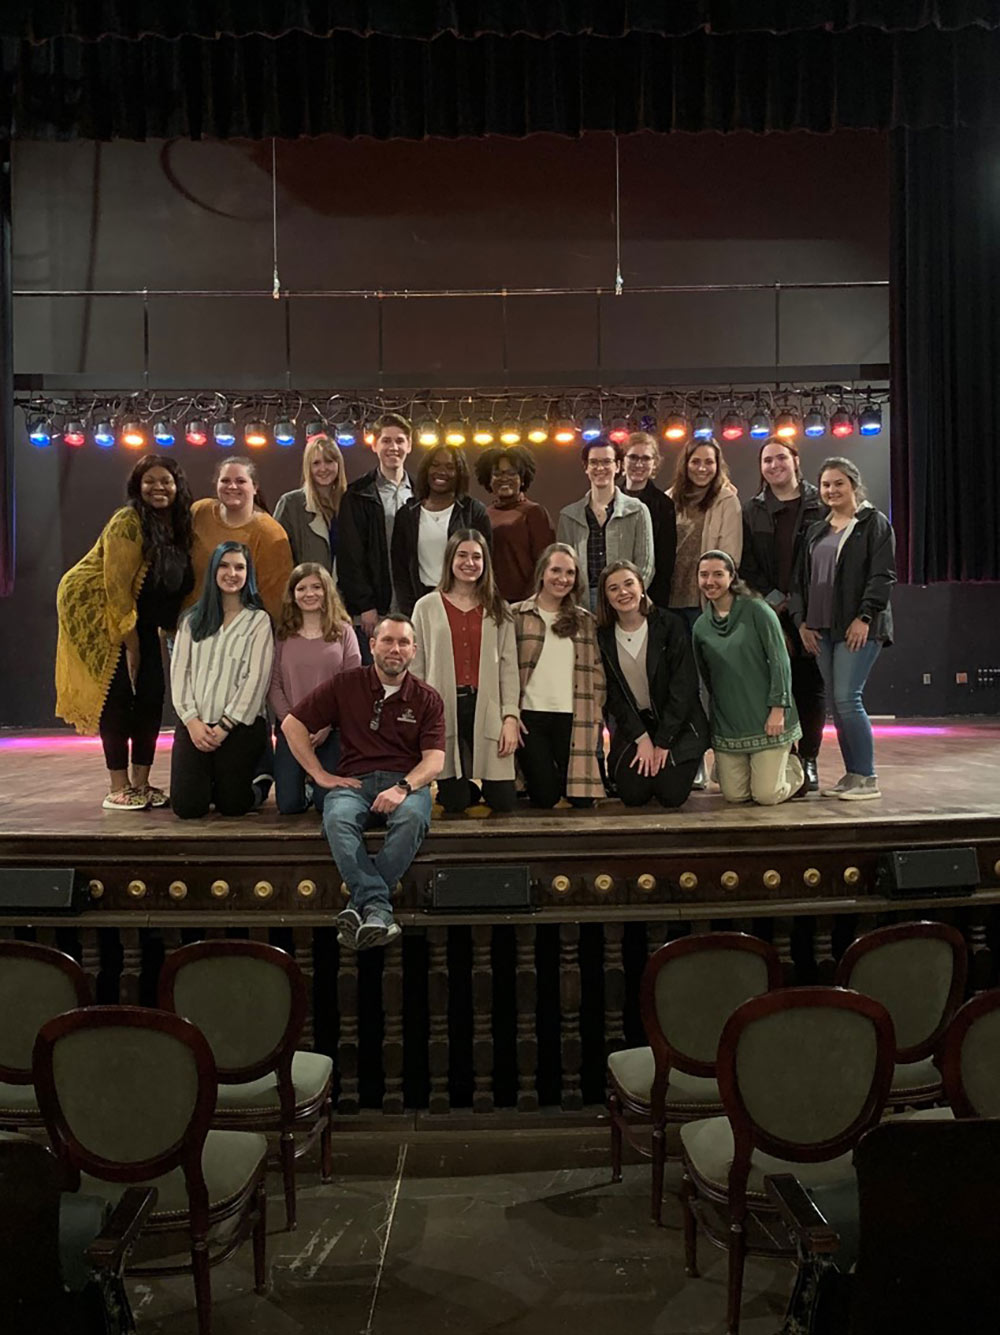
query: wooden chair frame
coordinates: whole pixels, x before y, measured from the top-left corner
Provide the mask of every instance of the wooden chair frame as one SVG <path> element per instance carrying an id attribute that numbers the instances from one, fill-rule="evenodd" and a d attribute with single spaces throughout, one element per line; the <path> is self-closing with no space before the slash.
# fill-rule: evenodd
<path id="1" fill-rule="evenodd" d="M 0 969 L 5 959 L 28 959 L 51 966 L 64 974 L 70 981 L 75 992 L 77 1008 L 85 1008 L 91 1006 L 92 998 L 89 981 L 80 964 L 71 956 L 56 948 L 29 941 L 5 940 L 0 942 Z M 32 1085 L 34 1080 L 32 1067 L 12 1067 L 0 1063 L 0 1082 L 16 1085 Z M 23 1127 L 41 1128 L 44 1124 L 41 1112 L 19 1114 L 16 1120 L 0 1119 L 0 1129 L 15 1129 Z"/>
<path id="2" fill-rule="evenodd" d="M 264 1161 L 243 1192 L 211 1210 L 201 1160 L 217 1096 L 217 1081 L 214 1060 L 206 1039 L 194 1025 L 174 1014 L 145 1007 L 106 1006 L 68 1012 L 47 1022 L 39 1032 L 34 1051 L 34 1072 L 39 1101 L 54 1151 L 70 1170 L 73 1187 L 78 1188 L 81 1171 L 108 1182 L 144 1183 L 180 1168 L 184 1175 L 189 1205 L 186 1216 L 153 1214 L 145 1227 L 148 1233 L 172 1233 L 186 1227 L 190 1237 L 191 1264 L 129 1266 L 130 1275 L 159 1276 L 193 1272 L 199 1335 L 211 1335 L 211 1290 L 209 1268 L 231 1257 L 246 1238 L 252 1234 L 256 1292 L 266 1291 L 266 1165 Z M 54 1052 L 61 1039 L 85 1029 L 139 1029 L 167 1035 L 190 1049 L 196 1068 L 199 1085 L 194 1107 L 184 1134 L 163 1152 L 144 1160 L 127 1163 L 109 1160 L 91 1153 L 74 1135 L 67 1122 L 58 1095 L 54 1075 Z M 210 1253 L 209 1230 L 234 1217 L 241 1221 L 231 1237 L 214 1253 Z"/>
<path id="3" fill-rule="evenodd" d="M 823 1162 L 849 1152 L 868 1128 L 877 1124 L 887 1099 L 893 1071 L 895 1046 L 892 1022 L 886 1009 L 877 1001 L 858 993 L 834 987 L 806 987 L 772 991 L 747 1001 L 736 1010 L 725 1025 L 719 1044 L 717 1076 L 725 1110 L 732 1128 L 734 1151 L 726 1191 L 699 1177 L 686 1155 L 682 1194 L 685 1207 L 685 1256 L 688 1275 L 697 1276 L 697 1226 L 700 1221 L 709 1240 L 729 1252 L 727 1330 L 733 1335 L 738 1332 L 745 1260 L 747 1253 L 794 1257 L 795 1250 L 767 1236 L 761 1242 L 747 1242 L 748 1223 L 757 1215 L 775 1215 L 775 1206 L 765 1199 L 754 1199 L 751 1210 L 746 1191 L 752 1155 L 755 1150 L 792 1162 Z M 743 1100 L 737 1080 L 737 1057 L 742 1034 L 756 1021 L 782 1011 L 814 1008 L 850 1010 L 871 1020 L 876 1036 L 876 1057 L 869 1091 L 855 1119 L 836 1137 L 821 1142 L 801 1143 L 773 1136 L 755 1123 Z M 702 1199 L 718 1207 L 712 1212 L 698 1209 Z M 725 1226 L 717 1229 L 711 1216 L 725 1216 Z"/>
<path id="4" fill-rule="evenodd" d="M 683 957 L 711 951 L 729 950 L 758 955 L 766 964 L 768 992 L 782 985 L 782 970 L 778 954 L 769 943 L 743 932 L 721 931 L 684 936 L 661 946 L 648 958 L 641 977 L 639 997 L 640 1015 L 656 1068 L 649 1105 L 635 1100 L 609 1076 L 608 1106 L 610 1121 L 613 1183 L 621 1180 L 623 1137 L 642 1155 L 651 1159 L 651 1219 L 658 1225 L 662 1223 L 663 1176 L 666 1159 L 666 1124 L 678 1124 L 722 1112 L 721 1104 L 672 1106 L 667 1103 L 670 1070 L 676 1069 L 692 1075 L 710 1078 L 716 1077 L 715 1062 L 700 1061 L 672 1046 L 661 1028 L 656 1006 L 656 984 L 661 971 Z M 633 1133 L 637 1127 L 648 1125 L 652 1127 L 649 1145 Z"/>
<path id="5" fill-rule="evenodd" d="M 941 1053 L 941 1065 L 945 1095 L 956 1118 L 979 1118 L 984 1116 L 972 1103 L 965 1089 L 961 1068 L 962 1052 L 965 1040 L 972 1026 L 982 1017 L 1000 1009 L 1000 987 L 979 993 L 964 1004 L 953 1017 L 946 1033 Z"/>
<path id="6" fill-rule="evenodd" d="M 283 1179 L 287 1229 L 294 1230 L 297 1224 L 295 1160 L 307 1152 L 318 1136 L 321 1148 L 321 1176 L 324 1183 L 332 1179 L 332 1094 L 329 1082 L 314 1100 L 297 1108 L 291 1072 L 293 1059 L 305 1024 L 308 1002 L 306 981 L 294 958 L 286 951 L 266 943 L 240 939 L 210 940 L 187 944 L 168 954 L 160 972 L 157 1001 L 162 1010 L 176 1013 L 175 992 L 178 975 L 187 966 L 204 959 L 249 958 L 281 969 L 289 981 L 291 996 L 289 1019 L 279 1043 L 256 1063 L 240 1067 L 222 1067 L 216 1061 L 216 1073 L 221 1084 L 244 1084 L 275 1072 L 279 1102 L 279 1113 L 216 1109 L 211 1125 L 220 1129 L 279 1132 L 279 1158 Z M 297 1147 L 295 1139 L 296 1130 L 308 1133 Z"/>

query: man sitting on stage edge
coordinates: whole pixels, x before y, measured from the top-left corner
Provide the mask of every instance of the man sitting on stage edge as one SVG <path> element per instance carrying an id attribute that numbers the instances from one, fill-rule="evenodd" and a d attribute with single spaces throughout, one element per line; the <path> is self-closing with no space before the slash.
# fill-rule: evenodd
<path id="1" fill-rule="evenodd" d="M 431 809 L 429 785 L 444 767 L 445 737 L 443 702 L 435 690 L 407 672 L 416 650 L 413 626 L 403 615 L 391 614 L 377 622 L 371 641 L 374 664 L 342 672 L 319 686 L 294 706 L 281 725 L 290 749 L 316 785 L 328 789 L 323 811 L 324 830 L 336 865 L 350 892 L 349 906 L 338 915 L 338 940 L 342 946 L 358 950 L 387 944 L 401 933 L 392 913 L 391 891 L 413 860 L 429 828 Z M 328 727 L 339 729 L 341 749 L 337 775 L 327 772 L 318 760 L 310 737 Z M 388 826 L 383 846 L 373 858 L 366 849 L 363 832 L 376 823 Z"/>

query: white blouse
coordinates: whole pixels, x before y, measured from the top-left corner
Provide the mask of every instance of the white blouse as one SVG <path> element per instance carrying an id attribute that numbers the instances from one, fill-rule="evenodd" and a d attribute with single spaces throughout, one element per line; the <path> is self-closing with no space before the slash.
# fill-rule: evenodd
<path id="1" fill-rule="evenodd" d="M 170 670 L 171 689 L 174 707 L 181 722 L 186 724 L 196 717 L 206 724 L 216 724 L 225 715 L 235 723 L 252 724 L 264 711 L 273 658 L 273 641 L 269 615 L 262 609 L 243 608 L 231 622 L 207 638 L 197 642 L 192 639 L 189 616 L 182 618 L 175 641 Z"/>

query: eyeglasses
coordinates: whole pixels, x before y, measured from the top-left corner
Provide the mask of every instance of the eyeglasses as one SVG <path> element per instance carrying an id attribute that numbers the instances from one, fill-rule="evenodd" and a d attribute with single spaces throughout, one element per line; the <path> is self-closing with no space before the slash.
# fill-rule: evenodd
<path id="1" fill-rule="evenodd" d="M 379 731 L 380 727 L 382 711 L 386 700 L 384 695 L 379 697 L 374 701 L 373 708 L 373 716 L 368 724 L 371 731 L 375 732 Z"/>

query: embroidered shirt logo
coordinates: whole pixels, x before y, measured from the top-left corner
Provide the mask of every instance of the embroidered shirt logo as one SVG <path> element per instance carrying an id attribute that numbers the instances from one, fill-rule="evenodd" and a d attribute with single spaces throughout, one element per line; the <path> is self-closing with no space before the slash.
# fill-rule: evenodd
<path id="1" fill-rule="evenodd" d="M 400 723 L 409 723 L 416 724 L 417 721 L 411 707 L 405 707 L 399 715 L 397 721 Z"/>

